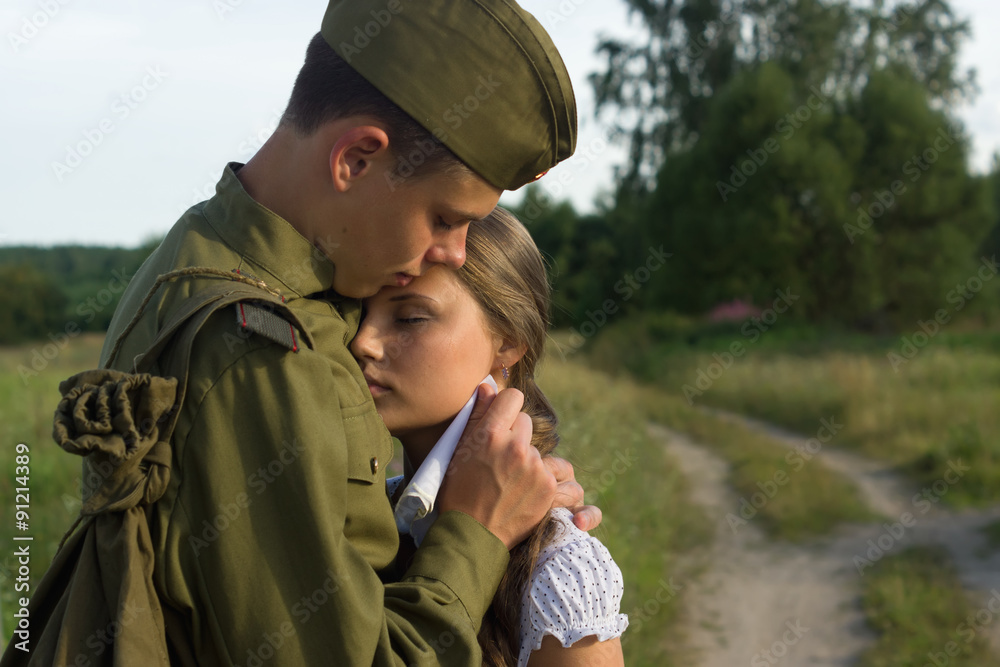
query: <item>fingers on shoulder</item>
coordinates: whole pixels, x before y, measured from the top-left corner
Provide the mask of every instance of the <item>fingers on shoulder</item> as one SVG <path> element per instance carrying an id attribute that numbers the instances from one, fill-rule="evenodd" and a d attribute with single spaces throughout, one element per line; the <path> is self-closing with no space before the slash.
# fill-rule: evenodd
<path id="1" fill-rule="evenodd" d="M 559 482 L 573 482 L 575 478 L 574 468 L 569 462 L 562 458 L 554 456 L 547 456 L 544 460 L 549 469 Z"/>
<path id="2" fill-rule="evenodd" d="M 601 509 L 595 506 L 585 506 L 572 508 L 573 516 L 573 523 L 580 529 L 588 532 L 599 526 L 602 521 L 603 517 Z"/>

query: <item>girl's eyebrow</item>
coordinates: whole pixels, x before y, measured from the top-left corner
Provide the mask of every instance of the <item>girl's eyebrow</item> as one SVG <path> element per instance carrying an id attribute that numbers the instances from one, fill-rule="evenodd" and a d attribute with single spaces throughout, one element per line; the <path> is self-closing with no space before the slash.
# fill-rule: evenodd
<path id="1" fill-rule="evenodd" d="M 411 299 L 421 299 L 428 300 L 433 302 L 437 302 L 436 300 L 429 296 L 423 294 L 415 293 L 411 292 L 390 297 L 389 301 L 395 302 L 400 301 Z"/>

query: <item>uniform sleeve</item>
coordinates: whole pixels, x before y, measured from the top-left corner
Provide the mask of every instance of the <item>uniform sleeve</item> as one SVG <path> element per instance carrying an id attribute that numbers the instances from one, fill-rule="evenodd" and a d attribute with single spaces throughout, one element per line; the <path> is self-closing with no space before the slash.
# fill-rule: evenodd
<path id="1" fill-rule="evenodd" d="M 604 545 L 596 539 L 584 534 L 582 538 L 561 544 L 553 551 L 548 552 L 535 568 L 522 606 L 521 645 L 518 666 L 526 665 L 531 652 L 540 648 L 545 635 L 552 635 L 566 648 L 585 638 L 594 635 L 600 642 L 621 636 L 628 626 L 628 616 L 619 613 L 623 589 L 622 573 Z"/>
<path id="2" fill-rule="evenodd" d="M 482 665 L 475 635 L 508 561 L 505 545 L 467 514 L 444 513 L 400 582 L 383 584 L 371 562 L 395 550 L 395 528 L 385 492 L 384 475 L 372 475 L 375 467 L 373 445 L 365 441 L 374 411 L 370 404 L 344 408 L 338 399 L 338 384 L 351 378 L 336 376 L 336 366 L 308 349 L 295 354 L 272 344 L 241 355 L 212 380 L 188 389 L 201 399 L 193 409 L 178 466 L 176 500 L 169 516 L 163 545 L 167 558 L 160 581 L 170 604 L 187 616 L 194 633 L 192 649 L 199 664 L 267 665 Z"/>

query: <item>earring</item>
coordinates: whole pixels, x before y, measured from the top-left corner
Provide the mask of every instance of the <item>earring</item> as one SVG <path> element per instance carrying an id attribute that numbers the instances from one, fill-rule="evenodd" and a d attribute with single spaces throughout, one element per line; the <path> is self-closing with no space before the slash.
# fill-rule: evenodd
<path id="1" fill-rule="evenodd" d="M 505 381 L 509 378 L 509 372 L 506 366 L 502 362 L 502 376 Z"/>

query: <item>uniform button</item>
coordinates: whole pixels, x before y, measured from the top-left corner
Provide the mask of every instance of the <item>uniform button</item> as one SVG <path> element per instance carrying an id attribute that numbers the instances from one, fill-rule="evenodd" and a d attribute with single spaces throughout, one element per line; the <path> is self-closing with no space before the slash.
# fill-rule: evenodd
<path id="1" fill-rule="evenodd" d="M 377 457 L 373 457 L 371 460 L 371 469 L 373 474 L 377 474 L 379 467 L 379 463 Z"/>

